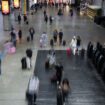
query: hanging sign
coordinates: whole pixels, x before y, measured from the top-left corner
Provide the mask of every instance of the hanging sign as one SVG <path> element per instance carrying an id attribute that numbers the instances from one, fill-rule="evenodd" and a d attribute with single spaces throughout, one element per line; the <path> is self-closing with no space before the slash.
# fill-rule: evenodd
<path id="1" fill-rule="evenodd" d="M 10 13 L 10 8 L 9 1 L 5 0 L 2 0 L 2 7 L 1 5 L 2 9 L 2 14 L 7 15 Z"/>
<path id="2" fill-rule="evenodd" d="M 18 9 L 19 7 L 20 9 L 20 0 L 13 0 L 13 4 L 14 8 Z"/>

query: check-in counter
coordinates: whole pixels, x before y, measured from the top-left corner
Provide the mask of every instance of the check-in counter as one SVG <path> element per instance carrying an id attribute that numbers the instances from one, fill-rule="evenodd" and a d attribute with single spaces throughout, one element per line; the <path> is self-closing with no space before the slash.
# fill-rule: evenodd
<path id="1" fill-rule="evenodd" d="M 102 10 L 100 6 L 93 5 L 89 5 L 87 8 L 87 16 L 88 16 L 92 19 L 94 19 L 95 16 L 101 16 L 102 12 Z"/>

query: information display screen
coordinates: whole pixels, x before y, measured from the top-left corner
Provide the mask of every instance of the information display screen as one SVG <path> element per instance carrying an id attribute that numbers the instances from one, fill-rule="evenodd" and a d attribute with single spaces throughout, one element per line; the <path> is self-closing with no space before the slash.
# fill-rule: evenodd
<path id="1" fill-rule="evenodd" d="M 15 8 L 20 8 L 20 0 L 13 0 L 14 9 Z"/>
<path id="2" fill-rule="evenodd" d="M 2 0 L 2 12 L 5 16 L 6 15 L 10 13 L 10 8 L 9 1 L 3 0 Z"/>

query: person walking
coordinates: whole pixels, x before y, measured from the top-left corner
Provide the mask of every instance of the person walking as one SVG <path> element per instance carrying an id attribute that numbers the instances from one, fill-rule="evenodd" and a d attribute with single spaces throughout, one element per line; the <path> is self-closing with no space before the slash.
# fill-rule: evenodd
<path id="1" fill-rule="evenodd" d="M 52 16 L 51 17 L 50 15 L 49 20 L 51 26 L 53 19 L 52 21 Z"/>
<path id="2" fill-rule="evenodd" d="M 30 27 L 29 31 L 32 42 L 33 40 L 33 36 L 34 38 L 35 31 L 33 27 Z"/>
<path id="3" fill-rule="evenodd" d="M 38 77 L 34 75 L 32 76 L 31 77 L 28 84 L 28 88 L 26 92 L 26 97 L 28 101 L 28 105 L 36 105 L 36 101 L 39 90 L 39 88 L 40 82 Z"/>
<path id="4" fill-rule="evenodd" d="M 57 80 L 57 84 L 59 84 L 60 86 L 61 82 L 63 73 L 63 65 L 61 63 L 57 63 L 59 64 L 55 65 L 56 74 Z"/>
<path id="5" fill-rule="evenodd" d="M 23 20 L 24 18 L 24 23 L 26 23 L 27 19 L 26 13 L 25 15 L 24 13 Z"/>
<path id="6" fill-rule="evenodd" d="M 21 15 L 19 13 L 18 18 L 18 22 L 20 25 L 21 21 Z"/>
<path id="7" fill-rule="evenodd" d="M 65 103 L 66 99 L 68 96 L 70 88 L 69 81 L 67 78 L 64 78 L 61 85 L 62 89 L 63 97 L 63 103 Z"/>
<path id="8" fill-rule="evenodd" d="M 23 30 L 19 29 L 18 34 L 19 41 L 21 44 L 22 36 L 22 31 Z"/>
<path id="9" fill-rule="evenodd" d="M 57 38 L 58 32 L 56 28 L 53 33 L 54 44 L 55 43 L 57 42 Z"/>
<path id="10" fill-rule="evenodd" d="M 11 41 L 16 48 L 16 33 L 14 29 L 13 29 L 10 34 L 11 36 Z"/>
<path id="11" fill-rule="evenodd" d="M 48 17 L 46 13 L 45 17 L 45 21 L 47 24 L 48 20 Z"/>
<path id="12" fill-rule="evenodd" d="M 46 10 L 45 9 L 43 13 L 44 17 L 45 19 L 46 14 Z"/>
<path id="13" fill-rule="evenodd" d="M 59 44 L 61 45 L 62 44 L 63 34 L 62 29 L 60 29 L 59 36 Z"/>
<path id="14" fill-rule="evenodd" d="M 48 43 L 48 36 L 46 32 L 42 32 L 44 33 L 41 35 L 42 41 L 42 42 L 43 45 L 41 46 L 46 47 Z"/>
<path id="15" fill-rule="evenodd" d="M 77 46 L 77 41 L 76 36 L 73 36 L 73 38 L 70 43 L 70 48 L 71 48 L 74 55 L 76 54 Z"/>

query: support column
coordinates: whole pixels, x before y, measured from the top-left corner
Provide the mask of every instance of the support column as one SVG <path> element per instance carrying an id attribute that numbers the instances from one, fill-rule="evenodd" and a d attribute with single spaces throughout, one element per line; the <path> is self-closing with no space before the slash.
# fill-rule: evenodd
<path id="1" fill-rule="evenodd" d="M 30 6 L 29 1 L 30 0 L 21 0 L 22 13 L 23 14 L 27 14 L 27 13 L 29 10 L 29 4 Z"/>
<path id="2" fill-rule="evenodd" d="M 25 13 L 26 15 L 26 0 L 21 0 L 21 6 L 23 16 Z"/>

